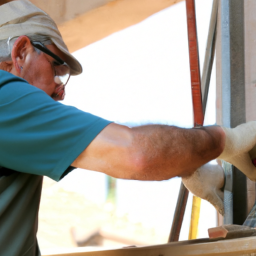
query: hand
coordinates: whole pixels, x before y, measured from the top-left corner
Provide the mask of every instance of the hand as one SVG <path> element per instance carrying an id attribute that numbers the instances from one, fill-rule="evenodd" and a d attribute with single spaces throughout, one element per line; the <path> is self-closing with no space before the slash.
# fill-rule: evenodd
<path id="1" fill-rule="evenodd" d="M 212 165 L 208 163 L 201 167 L 196 170 L 191 176 L 185 177 L 182 178 L 182 181 L 186 188 L 196 196 L 206 200 L 212 204 L 220 214 L 224 215 L 224 204 L 223 202 L 224 198 L 224 194 L 223 189 L 225 181 L 225 177 L 223 168 L 219 165 Z"/>
<path id="2" fill-rule="evenodd" d="M 218 158 L 226 161 L 237 167 L 240 171 L 244 173 L 247 177 L 253 181 L 256 181 L 256 168 L 252 162 L 256 158 L 256 121 L 252 121 L 238 126 L 232 129 L 230 128 L 221 128 L 224 130 L 226 137 L 224 150 Z"/>

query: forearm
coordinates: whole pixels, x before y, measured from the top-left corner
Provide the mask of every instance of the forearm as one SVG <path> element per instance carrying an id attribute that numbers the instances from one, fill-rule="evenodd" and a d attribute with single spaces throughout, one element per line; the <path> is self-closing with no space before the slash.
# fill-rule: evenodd
<path id="1" fill-rule="evenodd" d="M 71 166 L 102 172 L 117 178 L 143 180 L 162 180 L 169 179 L 176 176 L 185 176 L 190 174 L 203 164 L 217 157 L 222 152 L 225 137 L 223 131 L 220 127 L 215 126 L 199 129 L 184 129 L 172 126 L 158 125 L 150 125 L 133 128 L 118 125 L 113 123 L 106 127 L 93 141 L 88 147 L 74 162 Z"/>
<path id="2" fill-rule="evenodd" d="M 224 148 L 225 135 L 221 127 L 215 126 L 208 127 L 197 129 L 184 129 L 172 126 L 154 125 L 147 126 L 144 126 L 133 128 L 134 138 L 134 148 L 140 148 L 143 152 L 145 167 L 143 172 L 145 177 L 141 179 L 152 180 L 158 180 L 169 179 L 176 176 L 184 176 L 188 175 L 207 162 L 219 156 Z"/>

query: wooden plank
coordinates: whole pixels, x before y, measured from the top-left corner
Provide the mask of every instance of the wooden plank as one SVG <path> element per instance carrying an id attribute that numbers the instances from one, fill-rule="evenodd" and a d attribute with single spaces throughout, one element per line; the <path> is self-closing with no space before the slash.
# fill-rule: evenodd
<path id="1" fill-rule="evenodd" d="M 114 0 L 103 6 L 93 10 L 59 26 L 60 31 L 70 51 L 73 52 L 108 36 L 114 33 L 136 24 L 144 20 L 153 14 L 184 0 Z"/>
<path id="2" fill-rule="evenodd" d="M 71 53 L 108 36 L 114 33 L 136 24 L 144 20 L 150 16 L 164 9 L 184 0 L 92 0 L 43 0 L 29 0 L 50 15 L 57 24 L 66 43 Z M 0 5 L 11 1 L 13 0 L 0 0 Z"/>
<path id="3" fill-rule="evenodd" d="M 197 255 L 204 256 L 215 256 L 219 255 L 224 256 L 252 256 L 256 255 L 256 237 L 251 237 L 247 238 L 244 238 L 211 242 L 207 239 L 203 240 L 193 240 L 189 241 L 172 243 L 163 245 L 149 246 L 145 247 L 129 248 L 102 251 L 92 252 L 83 252 L 55 254 L 43 255 L 46 256 L 103 256 L 101 255 L 108 256 L 193 256 Z"/>
<path id="4" fill-rule="evenodd" d="M 30 0 L 30 2 L 31 2 L 50 15 L 51 18 L 59 25 L 63 23 L 73 19 L 92 10 L 104 5 L 113 0 L 58 0 L 43 0 L 45 1 L 39 0 Z"/>
<path id="5" fill-rule="evenodd" d="M 222 238 L 229 239 L 239 238 L 246 237 L 255 236 L 256 234 L 256 230 L 247 226 L 235 225 L 225 225 L 221 226 L 208 229 L 208 232 L 210 239 Z"/>

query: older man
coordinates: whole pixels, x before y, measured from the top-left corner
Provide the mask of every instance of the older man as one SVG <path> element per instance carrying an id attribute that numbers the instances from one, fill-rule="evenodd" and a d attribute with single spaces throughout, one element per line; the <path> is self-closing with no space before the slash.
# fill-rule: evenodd
<path id="1" fill-rule="evenodd" d="M 40 255 L 36 238 L 38 211 L 40 199 L 42 180 L 42 176 L 47 176 L 57 181 L 62 178 L 76 167 L 102 172 L 117 178 L 144 180 L 163 180 L 178 176 L 183 177 L 188 187 L 204 198 L 210 201 L 221 211 L 221 195 L 216 195 L 216 191 L 221 193 L 224 180 L 223 172 L 219 166 L 211 171 L 207 165 L 195 170 L 209 161 L 219 156 L 232 162 L 234 157 L 238 154 L 242 156 L 243 161 L 238 161 L 237 165 L 243 169 L 250 178 L 255 179 L 255 171 L 248 152 L 255 146 L 256 128 L 256 123 L 246 124 L 235 129 L 225 129 L 218 126 L 207 127 L 198 129 L 184 129 L 171 126 L 157 125 L 150 125 L 133 128 L 125 127 L 84 112 L 72 107 L 58 103 L 65 97 L 65 87 L 71 75 L 79 75 L 82 71 L 81 65 L 68 51 L 54 22 L 49 16 L 26 0 L 11 2 L 0 6 L 0 167 L 0 254 L 8 256 L 29 256 Z M 210 179 L 209 173 L 213 173 L 215 183 Z M 246 139 L 239 137 L 240 133 L 245 134 Z M 203 183 L 200 177 L 205 177 Z"/>

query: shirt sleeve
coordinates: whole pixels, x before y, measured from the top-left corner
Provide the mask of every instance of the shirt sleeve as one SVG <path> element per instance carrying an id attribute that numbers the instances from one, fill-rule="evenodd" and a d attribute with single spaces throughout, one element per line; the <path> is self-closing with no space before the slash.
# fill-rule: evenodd
<path id="1" fill-rule="evenodd" d="M 56 102 L 43 91 L 29 84 L 23 80 L 11 75 L 8 80 L 0 78 L 0 166 L 20 172 L 38 175 L 44 175 L 58 181 L 73 162 L 92 141 L 110 122 L 104 119 L 82 111 L 74 107 L 64 105 L 58 102 Z"/>

